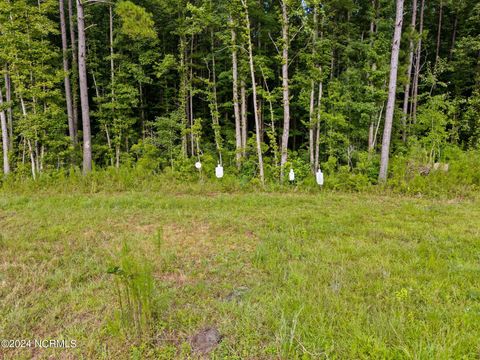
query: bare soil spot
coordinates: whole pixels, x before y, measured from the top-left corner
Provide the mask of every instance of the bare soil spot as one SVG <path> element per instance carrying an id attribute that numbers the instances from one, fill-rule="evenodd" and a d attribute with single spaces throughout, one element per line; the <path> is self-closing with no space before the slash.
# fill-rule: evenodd
<path id="1" fill-rule="evenodd" d="M 211 328 L 206 328 L 200 331 L 191 338 L 191 346 L 193 351 L 199 354 L 207 354 L 213 350 L 214 350 L 216 346 L 221 342 L 222 337 L 219 331 L 215 328 L 209 327 Z"/>

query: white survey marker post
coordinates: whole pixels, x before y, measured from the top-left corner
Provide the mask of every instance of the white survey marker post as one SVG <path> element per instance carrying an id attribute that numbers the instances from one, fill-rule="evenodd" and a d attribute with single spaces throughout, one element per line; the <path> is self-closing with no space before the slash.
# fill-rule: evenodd
<path id="1" fill-rule="evenodd" d="M 224 172 L 223 165 L 222 167 L 219 163 L 215 169 L 215 173 L 216 177 L 220 179 L 221 178 L 223 178 Z"/>
<path id="2" fill-rule="evenodd" d="M 324 182 L 324 176 L 320 168 L 316 173 L 316 181 L 318 185 L 323 186 Z"/>
<path id="3" fill-rule="evenodd" d="M 292 182 L 295 180 L 295 174 L 293 170 L 294 169 L 290 169 L 289 176 L 289 181 Z"/>

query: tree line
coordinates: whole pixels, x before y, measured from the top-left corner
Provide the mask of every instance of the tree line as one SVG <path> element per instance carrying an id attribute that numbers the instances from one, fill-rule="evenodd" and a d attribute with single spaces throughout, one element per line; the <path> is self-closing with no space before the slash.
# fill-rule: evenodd
<path id="1" fill-rule="evenodd" d="M 303 164 L 314 173 L 322 166 L 354 168 L 365 161 L 378 165 L 378 182 L 386 181 L 390 154 L 420 155 L 429 163 L 441 161 L 446 147 L 454 146 L 464 150 L 479 147 L 480 130 L 480 4 L 475 0 L 325 0 L 4 0 L 0 5 L 0 112 L 4 173 L 30 174 L 35 178 L 45 171 L 81 166 L 85 174 L 97 167 L 143 166 L 153 171 L 193 165 L 192 159 L 211 161 L 264 181 L 268 178 L 282 180 L 294 162 Z"/>

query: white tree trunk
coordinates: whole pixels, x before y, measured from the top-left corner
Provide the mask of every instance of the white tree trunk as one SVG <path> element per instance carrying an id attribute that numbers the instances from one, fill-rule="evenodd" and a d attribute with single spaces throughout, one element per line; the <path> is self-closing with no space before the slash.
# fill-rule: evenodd
<path id="1" fill-rule="evenodd" d="M 409 44 L 409 61 L 407 69 L 407 81 L 405 87 L 403 105 L 402 125 L 403 129 L 402 136 L 403 142 L 406 142 L 407 136 L 407 120 L 409 105 L 410 86 L 411 80 L 411 76 L 413 64 L 414 52 L 414 42 L 412 37 Z M 413 32 L 416 28 L 416 20 L 417 4 L 417 0 L 412 0 L 412 10 L 411 31 Z"/>
<path id="2" fill-rule="evenodd" d="M 86 174 L 92 170 L 92 155 L 91 140 L 90 117 L 89 111 L 88 88 L 87 78 L 86 59 L 86 47 L 85 30 L 83 6 L 81 0 L 77 0 L 77 15 L 78 37 L 78 68 L 79 72 L 80 94 L 82 117 L 83 141 L 83 173 Z"/>
<path id="3" fill-rule="evenodd" d="M 262 152 L 261 147 L 261 141 L 260 126 L 258 109 L 257 102 L 257 94 L 256 87 L 255 72 L 253 58 L 253 49 L 252 45 L 250 23 L 248 9 L 247 0 L 241 0 L 244 8 L 245 16 L 245 21 L 248 45 L 249 65 L 252 84 L 253 99 L 254 113 L 255 122 L 256 138 L 256 143 L 259 166 L 259 173 L 261 182 L 263 185 L 265 181 L 264 176 L 264 168 Z"/>
<path id="4" fill-rule="evenodd" d="M 288 38 L 289 24 L 288 14 L 286 0 L 281 0 L 282 14 L 282 81 L 283 103 L 284 120 L 283 125 L 283 130 L 281 148 L 281 167 L 280 178 L 283 182 L 284 172 L 284 167 L 288 157 L 288 146 L 290 123 L 289 89 L 289 76 L 288 71 L 289 49 L 289 36 Z"/>
<path id="5" fill-rule="evenodd" d="M 310 102 L 309 115 L 309 148 L 310 164 L 312 172 L 315 172 L 315 140 L 314 138 L 316 125 L 315 127 L 313 119 L 314 118 L 315 100 L 315 84 L 314 80 L 311 80 Z"/>
<path id="6" fill-rule="evenodd" d="M 238 67 L 237 50 L 237 46 L 236 42 L 237 36 L 233 20 L 231 20 L 231 31 L 232 53 L 232 66 L 233 88 L 233 100 L 235 123 L 235 129 L 236 151 L 236 164 L 238 169 L 240 169 L 241 163 L 241 156 L 242 140 L 240 112 L 239 104 L 238 87 Z"/>
<path id="7" fill-rule="evenodd" d="M 9 150 L 13 152 L 13 119 L 12 108 L 9 104 L 6 110 L 7 122 L 9 138 Z M 11 97 L 12 92 L 11 89 L 11 81 L 7 65 L 5 68 L 5 72 L 4 79 L 5 77 L 6 95 L 6 99 L 7 103 L 11 104 L 12 96 Z"/>
<path id="8" fill-rule="evenodd" d="M 245 158 L 246 155 L 247 137 L 248 126 L 247 113 L 247 105 L 246 88 L 244 80 L 241 80 L 241 140 L 242 154 Z"/>
<path id="9" fill-rule="evenodd" d="M 75 132 L 73 118 L 73 111 L 69 70 L 68 54 L 67 35 L 64 6 L 64 0 L 59 0 L 60 21 L 63 61 L 64 79 L 65 95 L 67 111 L 68 124 L 70 140 L 73 146 L 76 142 L 75 136 Z"/>
<path id="10" fill-rule="evenodd" d="M 420 13 L 419 30 L 419 39 L 416 50 L 415 69 L 413 82 L 412 97 L 412 103 L 411 116 L 413 120 L 413 123 L 416 123 L 416 119 L 418 96 L 418 89 L 419 79 L 421 60 L 422 38 L 423 34 L 423 30 L 424 10 L 425 0 L 422 0 L 421 5 Z"/>
<path id="11" fill-rule="evenodd" d="M 323 83 L 324 82 L 320 81 L 318 88 L 317 112 L 316 134 L 315 139 L 315 172 L 320 169 L 319 168 L 319 162 L 320 142 L 320 132 L 321 110 L 321 105 L 323 94 Z"/>
<path id="12" fill-rule="evenodd" d="M 10 173 L 9 156 L 9 137 L 7 123 L 7 118 L 4 110 L 2 108 L 0 111 L 0 117 L 2 136 L 3 163 L 4 174 L 7 175 Z M 3 104 L 3 95 L 1 85 L 0 88 L 0 109 Z"/>
<path id="13" fill-rule="evenodd" d="M 379 178 L 379 182 L 386 182 L 387 177 L 389 158 L 391 135 L 395 103 L 397 81 L 398 63 L 402 30 L 403 16 L 403 0 L 397 0 L 396 5 L 396 11 L 395 28 L 393 40 L 390 67 L 390 71 L 389 88 L 383 137 L 382 145 L 380 169 Z"/>
<path id="14" fill-rule="evenodd" d="M 77 79 L 78 71 L 78 59 L 77 52 L 78 50 L 75 33 L 75 25 L 72 0 L 67 0 L 67 4 L 69 19 L 70 41 L 72 52 L 72 104 L 73 122 L 75 134 L 75 138 L 78 143 L 77 135 L 78 129 L 78 106 L 77 102 L 78 86 Z"/>

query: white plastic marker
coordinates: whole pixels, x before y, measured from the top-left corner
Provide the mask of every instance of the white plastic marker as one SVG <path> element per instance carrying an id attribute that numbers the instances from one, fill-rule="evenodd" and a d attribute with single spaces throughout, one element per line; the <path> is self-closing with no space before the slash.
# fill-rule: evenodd
<path id="1" fill-rule="evenodd" d="M 316 181 L 318 185 L 323 186 L 324 182 L 324 176 L 320 168 L 316 173 Z"/>
<path id="2" fill-rule="evenodd" d="M 222 178 L 224 174 L 223 165 L 222 167 L 219 163 L 215 169 L 215 174 L 217 178 Z"/>
<path id="3" fill-rule="evenodd" d="M 295 180 L 295 174 L 293 170 L 294 169 L 290 169 L 289 176 L 289 181 L 292 182 Z"/>
<path id="4" fill-rule="evenodd" d="M 202 166 L 201 162 L 199 161 L 198 160 L 195 164 L 196 169 L 200 170 Z"/>

